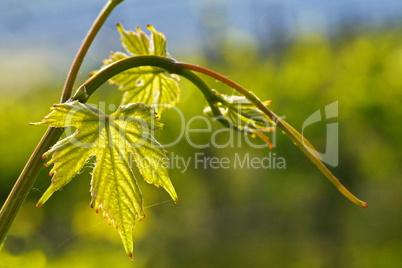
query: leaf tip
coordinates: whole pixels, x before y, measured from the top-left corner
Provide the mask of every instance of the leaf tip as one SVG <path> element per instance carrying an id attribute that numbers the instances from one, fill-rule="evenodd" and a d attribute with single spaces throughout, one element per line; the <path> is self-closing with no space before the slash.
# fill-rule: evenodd
<path id="1" fill-rule="evenodd" d="M 128 252 L 127 254 L 131 261 L 135 260 L 133 258 L 133 253 L 132 252 Z"/>
<path id="2" fill-rule="evenodd" d="M 274 148 L 274 144 L 271 142 L 270 138 L 266 136 L 262 133 L 260 132 L 255 133 L 268 145 L 269 149 L 273 150 L 272 149 Z"/>
<path id="3" fill-rule="evenodd" d="M 42 202 L 38 202 L 36 205 L 37 208 L 41 207 L 43 204 Z"/>
<path id="4" fill-rule="evenodd" d="M 47 158 L 47 154 L 43 154 L 42 156 L 42 160 L 46 159 Z"/>

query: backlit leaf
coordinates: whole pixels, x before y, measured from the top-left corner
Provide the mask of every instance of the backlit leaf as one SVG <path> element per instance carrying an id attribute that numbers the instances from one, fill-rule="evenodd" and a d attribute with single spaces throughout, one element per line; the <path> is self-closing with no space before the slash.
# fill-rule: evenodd
<path id="1" fill-rule="evenodd" d="M 168 73 L 163 69 L 155 67 L 144 66 L 130 69 L 115 76 L 108 81 L 112 84 L 116 84 L 120 90 L 124 92 L 122 101 L 122 105 L 138 102 L 142 102 L 153 107 L 160 113 L 163 109 L 172 107 L 178 103 L 180 92 L 178 84 L 179 79 L 176 75 Z M 112 52 L 109 59 L 105 60 L 103 68 L 112 63 L 130 56 L 151 55 L 155 55 L 165 57 L 169 57 L 166 48 L 166 37 L 161 33 L 156 31 L 153 26 L 148 25 L 147 27 L 151 32 L 150 38 L 137 26 L 137 32 L 127 31 L 118 23 L 117 27 L 120 34 L 123 46 L 130 55 L 120 52 Z"/>
<path id="2" fill-rule="evenodd" d="M 75 101 L 52 106 L 50 114 L 39 123 L 55 127 L 73 127 L 77 130 L 71 135 L 55 144 L 43 157 L 53 156 L 47 165 L 55 164 L 49 174 L 53 176 L 52 183 L 38 202 L 39 207 L 55 192 L 67 184 L 84 166 L 90 156 L 96 156 L 96 162 L 92 175 L 91 186 L 92 206 L 96 212 L 102 210 L 104 218 L 118 230 L 128 255 L 132 258 L 133 251 L 132 230 L 136 219 L 144 218 L 142 193 L 133 174 L 131 162 L 135 162 L 141 174 L 147 182 L 164 188 L 177 203 L 177 196 L 168 175 L 166 162 L 167 162 L 166 152 L 151 134 L 154 129 L 162 129 L 163 125 L 157 121 L 152 108 L 142 103 L 129 104 L 121 107 L 109 117 L 96 108 Z"/>
<path id="3" fill-rule="evenodd" d="M 222 115 L 228 118 L 229 122 L 236 128 L 246 133 L 267 132 L 275 130 L 275 123 L 266 115 L 261 111 L 253 104 L 248 101 L 244 96 L 228 96 L 223 94 L 219 94 L 221 101 L 215 104 L 220 110 Z M 203 111 L 208 115 L 213 116 L 210 106 Z M 266 101 L 262 103 L 267 106 L 272 102 L 270 101 Z"/>
<path id="4" fill-rule="evenodd" d="M 210 116 L 222 116 L 226 118 L 231 127 L 247 134 L 251 134 L 253 138 L 256 134 L 259 137 L 272 149 L 274 146 L 270 139 L 263 133 L 266 132 L 275 131 L 275 123 L 265 114 L 243 96 L 228 96 L 224 94 L 220 94 L 216 92 L 216 94 L 220 97 L 220 101 L 213 104 L 220 110 L 220 115 L 214 115 L 210 106 L 204 109 L 204 113 Z M 272 102 L 270 101 L 266 101 L 262 103 L 267 106 Z"/>

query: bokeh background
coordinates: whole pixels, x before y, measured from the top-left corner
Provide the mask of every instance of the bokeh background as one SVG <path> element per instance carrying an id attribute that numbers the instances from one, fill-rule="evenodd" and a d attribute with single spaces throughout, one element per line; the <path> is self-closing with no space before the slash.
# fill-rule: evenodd
<path id="1" fill-rule="evenodd" d="M 309 115 L 335 101 L 339 103 L 339 116 L 331 121 L 339 124 L 339 166 L 331 169 L 352 192 L 369 203 L 369 208 L 363 210 L 346 200 L 284 135 L 277 133 L 277 146 L 272 152 L 286 160 L 286 169 L 190 169 L 183 173 L 181 169 L 171 169 L 170 174 L 179 196 L 179 203 L 175 206 L 164 191 L 139 181 L 144 193 L 147 218 L 135 226 L 135 262 L 129 261 L 116 231 L 89 208 L 89 167 L 42 207 L 35 209 L 35 204 L 50 183 L 47 167 L 43 169 L 11 229 L 0 255 L 0 267 L 402 267 L 402 182 L 402 138 L 402 4 L 399 0 L 273 1 L 268 0 L 238 1 L 230 0 L 210 1 L 155 1 L 125 0 L 113 13 L 91 48 L 80 73 L 77 85 L 88 77 L 88 73 L 100 66 L 111 50 L 122 50 L 115 24 L 119 22 L 129 29 L 150 24 L 166 34 L 170 53 L 178 60 L 203 65 L 229 76 L 264 99 L 273 100 L 271 108 L 299 130 Z M 39 1 L 1 0 L 0 8 L 0 203 L 4 202 L 15 181 L 45 129 L 27 124 L 41 120 L 53 103 L 57 103 L 66 74 L 81 41 L 103 4 L 101 0 Z M 236 154 L 263 158 L 269 154 L 268 149 L 253 149 L 245 143 L 235 147 L 195 149 L 184 139 L 167 149 L 170 153 L 184 157 L 193 157 L 196 153 L 233 159 Z M 205 105 L 198 90 L 183 80 L 180 109 L 185 115 L 186 124 L 195 116 L 201 114 Z M 161 119 L 167 129 L 156 134 L 158 139 L 165 144 L 175 139 L 182 129 L 176 111 L 166 111 Z M 327 121 L 311 125 L 304 133 L 320 151 L 325 151 Z M 98 105 L 100 100 L 117 104 L 121 94 L 113 87 L 105 85 L 89 101 Z M 211 142 L 211 133 L 192 133 L 190 138 L 200 144 Z M 214 87 L 228 93 L 233 91 L 212 80 L 207 81 Z M 205 128 L 205 122 L 195 120 L 190 128 Z M 228 139 L 223 133 L 218 138 L 222 144 Z M 222 127 L 214 122 L 212 132 Z"/>

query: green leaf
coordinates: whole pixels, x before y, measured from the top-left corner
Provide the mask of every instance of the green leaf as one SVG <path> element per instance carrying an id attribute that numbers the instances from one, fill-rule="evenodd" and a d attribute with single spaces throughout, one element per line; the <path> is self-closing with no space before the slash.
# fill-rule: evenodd
<path id="1" fill-rule="evenodd" d="M 121 37 L 121 41 L 126 51 L 133 55 L 154 55 L 158 56 L 167 57 L 168 55 L 166 48 L 166 44 L 167 40 L 163 34 L 155 30 L 155 28 L 151 25 L 146 26 L 151 32 L 151 39 L 139 28 L 141 27 L 136 27 L 136 33 L 131 31 L 126 31 L 121 24 L 117 24 L 117 28 L 119 32 Z"/>
<path id="2" fill-rule="evenodd" d="M 113 77 L 109 82 L 118 86 L 119 90 L 124 91 L 122 105 L 138 102 L 142 102 L 153 107 L 156 111 L 160 112 L 167 108 L 171 108 L 177 104 L 179 100 L 180 90 L 178 85 L 179 77 L 173 74 L 171 74 L 160 68 L 144 66 L 142 67 L 134 68 L 121 73 Z M 166 48 L 166 37 L 161 33 L 156 31 L 153 26 L 149 25 L 147 27 L 151 32 L 150 38 L 137 26 L 137 32 L 127 31 L 118 23 L 117 27 L 120 34 L 122 43 L 127 52 L 133 56 L 146 55 L 155 55 L 165 57 L 169 57 Z M 115 52 L 110 55 L 109 59 L 105 60 L 103 68 L 119 60 L 130 56 L 121 52 Z"/>
<path id="3" fill-rule="evenodd" d="M 253 104 L 243 96 L 228 96 L 224 94 L 216 93 L 220 101 L 215 104 L 219 109 L 222 115 L 228 118 L 228 121 L 236 128 L 243 132 L 253 134 L 259 132 L 267 132 L 275 130 L 275 123 L 266 115 Z M 211 111 L 211 107 L 207 107 L 204 111 L 204 113 L 210 116 L 214 116 Z M 262 103 L 267 106 L 272 102 L 270 101 L 266 101 Z"/>
<path id="4" fill-rule="evenodd" d="M 274 131 L 276 130 L 275 123 L 264 113 L 259 109 L 244 96 L 236 96 L 234 95 L 230 96 L 216 92 L 215 95 L 217 102 L 209 104 L 214 106 L 219 110 L 218 114 L 214 114 L 212 107 L 210 106 L 204 109 L 204 113 L 212 117 L 217 117 L 224 118 L 227 126 L 245 133 L 246 134 L 251 134 L 252 137 L 258 136 L 268 145 L 270 149 L 274 149 L 274 145 L 268 137 L 263 133 Z M 272 101 L 266 101 L 261 103 L 267 107 Z"/>
<path id="5" fill-rule="evenodd" d="M 53 156 L 47 165 L 55 164 L 50 172 L 52 183 L 38 202 L 39 207 L 55 192 L 67 184 L 84 166 L 90 156 L 95 155 L 96 163 L 92 173 L 91 188 L 91 205 L 97 213 L 102 209 L 104 218 L 118 230 L 128 255 L 131 259 L 133 252 L 132 229 L 136 220 L 144 217 L 142 193 L 133 174 L 130 160 L 134 160 L 141 174 L 147 182 L 164 188 L 177 203 L 177 195 L 168 175 L 166 163 L 167 159 L 165 149 L 152 137 L 152 131 L 156 129 L 162 129 L 163 125 L 157 121 L 152 108 L 142 103 L 136 103 L 120 107 L 117 111 L 108 116 L 95 108 L 76 101 L 53 105 L 50 114 L 39 123 L 55 127 L 73 127 L 77 130 L 71 135 L 55 144 L 43 157 Z"/>

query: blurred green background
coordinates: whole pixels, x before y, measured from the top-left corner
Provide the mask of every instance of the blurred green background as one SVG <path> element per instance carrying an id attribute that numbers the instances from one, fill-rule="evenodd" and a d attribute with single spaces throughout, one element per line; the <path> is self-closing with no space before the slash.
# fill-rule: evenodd
<path id="1" fill-rule="evenodd" d="M 339 166 L 330 169 L 352 192 L 369 204 L 369 208 L 361 209 L 344 198 L 294 145 L 286 136 L 278 132 L 276 146 L 272 152 L 286 160 L 286 169 L 215 169 L 191 168 L 187 170 L 171 169 L 170 174 L 179 196 L 179 203 L 175 206 L 165 191 L 147 184 L 137 175 L 144 194 L 146 219 L 136 224 L 134 231 L 135 242 L 134 263 L 128 260 L 116 231 L 89 207 L 89 167 L 60 192 L 55 193 L 44 207 L 35 208 L 35 204 L 50 183 L 49 168 L 43 169 L 11 229 L 0 255 L 0 267 L 401 267 L 402 263 L 402 182 L 401 126 L 402 110 L 402 37 L 400 29 L 386 27 L 375 30 L 347 27 L 330 36 L 312 31 L 297 35 L 283 43 L 264 43 L 242 32 L 235 32 L 242 38 L 232 39 L 231 33 L 213 38 L 214 47 L 182 54 L 176 48 L 174 58 L 208 67 L 230 77 L 258 95 L 262 99 L 273 100 L 271 108 L 299 130 L 309 115 L 338 100 L 339 116 L 331 121 L 339 123 Z M 45 128 L 28 126 L 28 122 L 37 122 L 48 113 L 48 107 L 58 102 L 66 71 L 72 59 L 61 54 L 59 49 L 48 50 L 45 45 L 32 48 L 29 43 L 19 44 L 18 49 L 2 48 L 0 66 L 0 176 L 1 180 L 0 199 L 3 203 Z M 236 154 L 263 158 L 269 154 L 269 149 L 255 149 L 242 142 L 242 146 L 196 149 L 184 139 L 167 149 L 171 155 L 194 158 L 196 152 L 209 156 L 235 158 Z M 205 105 L 200 93 L 186 81 L 182 81 L 182 94 L 179 108 L 185 115 L 186 125 L 194 116 L 201 115 Z M 166 144 L 176 139 L 182 130 L 177 111 L 166 111 L 161 118 L 167 129 L 156 134 L 158 140 Z M 103 50 L 92 51 L 80 74 L 79 81 L 84 81 L 90 71 L 96 69 L 111 48 L 98 41 L 93 45 Z M 325 151 L 327 121 L 322 121 L 307 128 L 305 134 L 320 151 Z M 114 87 L 104 85 L 88 102 L 95 104 L 104 101 L 117 104 L 121 95 Z M 199 144 L 211 143 L 211 133 L 190 133 L 191 140 Z M 206 80 L 216 89 L 229 93 L 233 91 L 212 80 Z M 205 121 L 195 119 L 190 128 L 206 128 Z M 221 144 L 226 143 L 228 134 L 222 133 L 216 137 Z M 114 31 L 112 49 L 119 49 L 117 35 Z M 212 132 L 222 128 L 218 123 L 212 122 Z M 124 27 L 134 29 L 135 24 Z M 100 33 L 105 36 L 112 30 Z"/>

